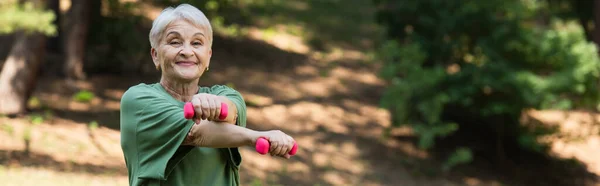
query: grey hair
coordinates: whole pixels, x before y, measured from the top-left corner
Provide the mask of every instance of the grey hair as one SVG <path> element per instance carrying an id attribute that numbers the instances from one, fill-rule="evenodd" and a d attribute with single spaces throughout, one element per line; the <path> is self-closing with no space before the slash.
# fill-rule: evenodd
<path id="1" fill-rule="evenodd" d="M 149 35 L 150 44 L 152 48 L 155 48 L 160 41 L 162 35 L 167 26 L 172 22 L 176 20 L 181 19 L 188 21 L 194 25 L 207 30 L 208 46 L 211 47 L 213 39 L 213 33 L 211 25 L 208 19 L 202 11 L 195 7 L 191 5 L 187 4 L 180 4 L 176 8 L 170 7 L 165 8 L 157 18 L 153 22 Z"/>

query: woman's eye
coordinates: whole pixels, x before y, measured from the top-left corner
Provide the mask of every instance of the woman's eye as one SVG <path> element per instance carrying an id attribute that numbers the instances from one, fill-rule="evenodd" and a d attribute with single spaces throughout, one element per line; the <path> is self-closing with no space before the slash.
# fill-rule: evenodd
<path id="1" fill-rule="evenodd" d="M 191 44 L 196 45 L 202 45 L 202 43 L 200 42 L 194 42 Z"/>
<path id="2" fill-rule="evenodd" d="M 177 41 L 176 41 L 172 41 L 168 44 L 172 45 L 176 45 L 181 43 Z"/>

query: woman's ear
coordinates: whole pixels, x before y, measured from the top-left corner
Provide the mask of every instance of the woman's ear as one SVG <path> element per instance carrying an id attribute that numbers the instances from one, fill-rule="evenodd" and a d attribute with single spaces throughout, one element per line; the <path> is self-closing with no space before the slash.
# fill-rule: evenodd
<path id="1" fill-rule="evenodd" d="M 210 60 L 212 56 L 212 49 L 209 49 L 208 54 L 208 58 L 207 67 L 210 65 L 210 61 L 212 60 Z"/>
<path id="2" fill-rule="evenodd" d="M 157 51 L 153 48 L 151 48 L 151 55 L 154 65 L 156 66 L 160 65 L 159 62 L 157 54 Z"/>

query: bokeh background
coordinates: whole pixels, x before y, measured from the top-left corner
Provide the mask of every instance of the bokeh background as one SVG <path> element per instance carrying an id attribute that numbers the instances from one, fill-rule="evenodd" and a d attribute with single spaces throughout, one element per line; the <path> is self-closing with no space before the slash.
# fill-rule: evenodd
<path id="1" fill-rule="evenodd" d="M 278 129 L 292 135 L 300 145 L 299 153 L 289 160 L 259 155 L 248 147 L 242 148 L 243 161 L 240 173 L 243 185 L 353 185 L 454 186 L 537 185 L 600 186 L 600 91 L 600 61 L 599 56 L 600 28 L 600 0 L 269 0 L 2 0 L 0 8 L 0 185 L 127 185 L 127 172 L 119 143 L 119 102 L 124 90 L 135 84 L 157 82 L 160 75 L 151 63 L 148 36 L 152 21 L 164 7 L 189 3 L 201 9 L 211 21 L 215 34 L 211 69 L 200 80 L 202 86 L 225 84 L 242 92 L 247 105 L 249 128 L 260 130 Z"/>

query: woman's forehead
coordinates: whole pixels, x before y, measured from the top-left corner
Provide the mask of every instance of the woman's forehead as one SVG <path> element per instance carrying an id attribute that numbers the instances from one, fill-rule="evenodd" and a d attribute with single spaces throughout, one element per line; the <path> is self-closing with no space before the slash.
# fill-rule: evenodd
<path id="1" fill-rule="evenodd" d="M 183 32 L 194 34 L 198 33 L 198 32 L 204 35 L 205 35 L 206 30 L 206 26 L 190 23 L 192 22 L 182 19 L 177 19 L 172 22 L 166 26 L 165 31 L 165 35 L 166 37 L 169 33 L 176 32 L 180 34 L 184 34 Z"/>

